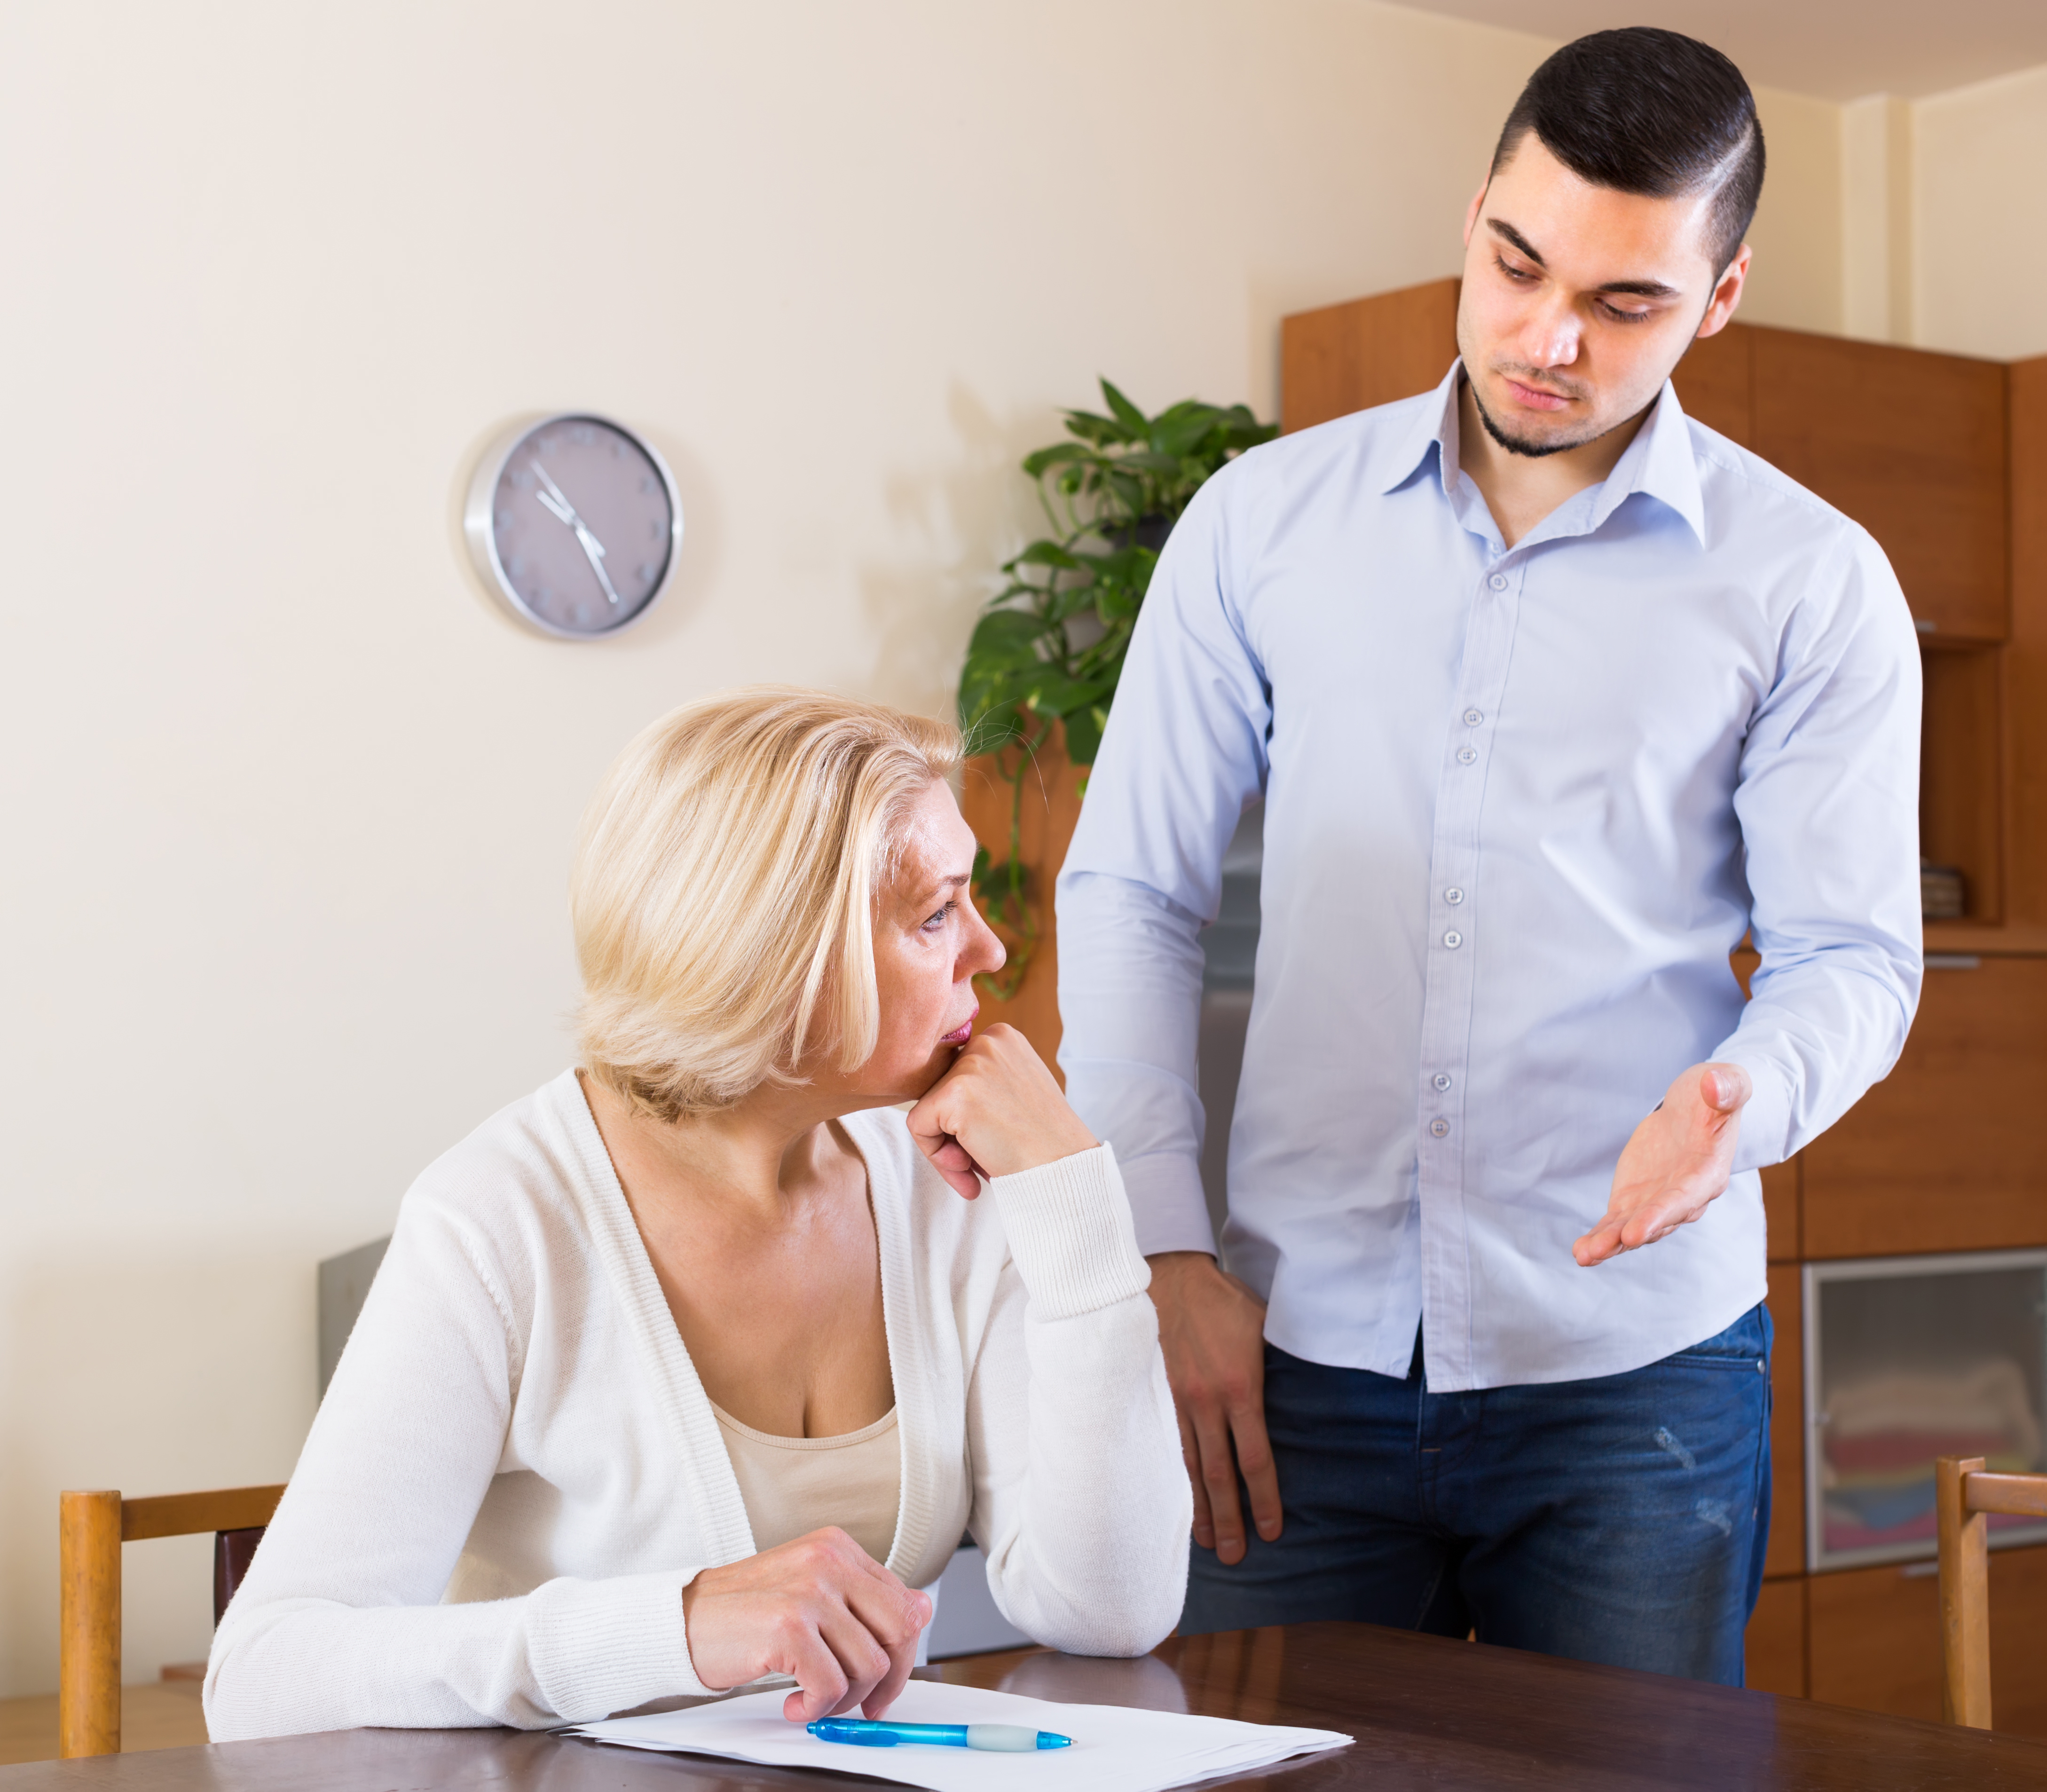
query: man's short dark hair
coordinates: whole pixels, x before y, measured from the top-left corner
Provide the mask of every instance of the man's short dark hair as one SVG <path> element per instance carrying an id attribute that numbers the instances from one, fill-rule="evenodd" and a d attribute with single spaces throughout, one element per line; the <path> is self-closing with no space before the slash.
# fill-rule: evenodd
<path id="1" fill-rule="evenodd" d="M 1724 271 L 1742 246 L 1758 202 L 1765 173 L 1764 143 L 1751 91 L 1731 60 L 1705 44 L 1665 29 L 1634 27 L 1590 33 L 1557 50 L 1530 76 L 1506 122 L 1492 164 L 1496 175 L 1531 130 L 1558 161 L 1589 184 L 1658 199 L 1712 192 L 1707 248 L 1716 274 Z"/>

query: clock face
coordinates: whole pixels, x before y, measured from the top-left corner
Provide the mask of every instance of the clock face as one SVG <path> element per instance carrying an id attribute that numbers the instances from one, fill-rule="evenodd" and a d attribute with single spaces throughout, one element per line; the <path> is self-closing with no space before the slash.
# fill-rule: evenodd
<path id="1" fill-rule="evenodd" d="M 590 638 L 615 633 L 648 612 L 668 581 L 683 527 L 673 482 L 653 450 L 621 426 L 592 415 L 564 415 L 524 428 L 502 455 L 487 457 L 472 486 L 465 525 L 486 583 L 524 620 L 558 637 Z"/>

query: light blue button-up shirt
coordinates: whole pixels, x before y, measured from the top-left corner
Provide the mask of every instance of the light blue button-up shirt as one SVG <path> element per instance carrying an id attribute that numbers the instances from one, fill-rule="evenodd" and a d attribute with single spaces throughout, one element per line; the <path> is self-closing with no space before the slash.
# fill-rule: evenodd
<path id="1" fill-rule="evenodd" d="M 1916 1004 L 1921 967 L 1917 815 L 1920 671 L 1914 626 L 1886 559 L 1865 532 L 1755 456 L 1685 416 L 1669 385 L 1606 482 L 1577 494 L 1509 550 L 1457 455 L 1457 368 L 1434 393 L 1345 418 L 1251 451 L 1208 483 L 1173 532 L 1147 599 L 1057 894 L 1063 1064 L 1075 1108 L 1116 1148 L 1146 1252 L 1215 1248 L 1200 1185 L 1196 1057 L 1202 924 L 1217 913 L 1220 857 L 1245 807 L 1263 797 L 1264 857 L 1254 1002 L 1229 1148 L 1229 1263 L 1268 1298 L 1267 1338 L 1304 1359 L 1404 1376 L 1421 1322 L 1430 1386 L 1444 1391 L 1601 1376 L 1636 1368 L 1718 1333 L 1764 1295 L 1766 1244 L 1758 1167 L 1783 1159 L 1839 1117 L 1895 1061 Z M 1570 1245 L 1604 1215 L 1619 1151 L 1680 1070 L 1710 1059 L 1741 1062 L 1754 1078 L 1732 1185 L 1696 1224 L 1595 1269 L 1578 1268 Z M 1747 932 L 1762 958 L 1747 1005 L 1728 961 Z"/>

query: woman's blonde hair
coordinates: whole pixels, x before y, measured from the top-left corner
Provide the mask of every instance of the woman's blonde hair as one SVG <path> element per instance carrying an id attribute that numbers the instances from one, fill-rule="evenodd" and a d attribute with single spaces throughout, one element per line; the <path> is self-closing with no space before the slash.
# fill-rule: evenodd
<path id="1" fill-rule="evenodd" d="M 832 1058 L 850 1071 L 873 1055 L 880 1026 L 873 941 L 876 906 L 893 877 L 898 838 L 908 806 L 958 764 L 961 741 L 950 725 L 815 691 L 759 686 L 714 696 L 678 708 L 643 731 L 615 761 L 585 814 L 571 884 L 571 915 L 584 991 L 578 1031 L 586 1069 L 640 1109 L 665 1120 L 729 1106 L 768 1081 L 795 1082 L 803 1062 Z"/>

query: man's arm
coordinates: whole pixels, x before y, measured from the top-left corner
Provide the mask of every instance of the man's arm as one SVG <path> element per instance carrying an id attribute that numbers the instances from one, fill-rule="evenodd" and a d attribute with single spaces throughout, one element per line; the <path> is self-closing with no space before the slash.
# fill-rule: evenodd
<path id="1" fill-rule="evenodd" d="M 1752 722 L 1734 799 L 1745 850 L 1753 942 L 1762 958 L 1741 1022 L 1708 1062 L 1683 1071 L 1623 1151 L 1607 1216 L 1573 1247 L 1579 1264 L 1589 1266 L 1660 1238 L 1703 1213 L 1736 1171 L 1782 1162 L 1831 1125 L 1895 1062 L 1916 1007 L 1923 968 L 1917 824 L 1921 683 L 1917 641 L 1903 597 L 1883 554 L 1860 529 L 1850 528 L 1786 642 L 1778 680 Z"/>
<path id="2" fill-rule="evenodd" d="M 1270 699 L 1233 598 L 1230 556 L 1239 475 L 1231 469 L 1209 482 L 1177 525 L 1153 576 L 1057 893 L 1062 1046 L 1068 1098 L 1093 1134 L 1113 1144 L 1133 1210 L 1140 1248 L 1152 1261 L 1162 1337 L 1195 1498 L 1196 1540 L 1233 1562 L 1244 1550 L 1236 1476 L 1242 1467 L 1262 1535 L 1277 1535 L 1280 1514 L 1262 1417 L 1263 1304 L 1219 1268 L 1199 1172 L 1203 1122 L 1195 1069 L 1202 966 L 1199 929 L 1217 912 L 1221 853 L 1244 810 L 1263 790 Z"/>

